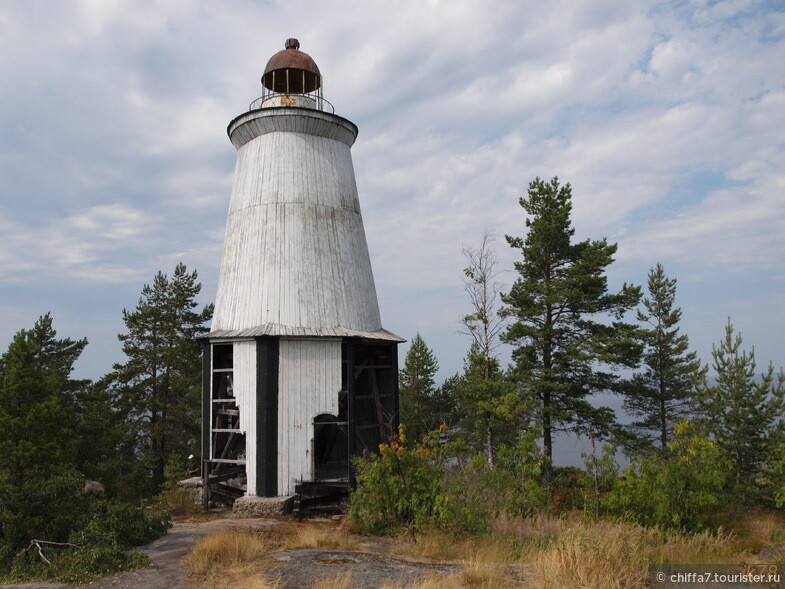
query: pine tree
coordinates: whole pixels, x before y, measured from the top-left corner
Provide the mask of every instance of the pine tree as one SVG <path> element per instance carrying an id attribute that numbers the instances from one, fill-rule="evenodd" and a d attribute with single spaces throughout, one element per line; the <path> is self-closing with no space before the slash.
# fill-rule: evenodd
<path id="1" fill-rule="evenodd" d="M 77 468 L 87 479 L 99 481 L 105 487 L 107 495 L 128 498 L 135 498 L 134 493 L 127 493 L 128 460 L 124 458 L 133 452 L 123 452 L 123 443 L 128 437 L 128 426 L 125 409 L 114 393 L 110 385 L 111 379 L 104 378 L 95 383 L 80 390 L 76 397 L 74 423 L 77 444 L 76 461 Z"/>
<path id="2" fill-rule="evenodd" d="M 639 310 L 637 314 L 638 321 L 649 324 L 641 333 L 645 346 L 643 372 L 635 375 L 626 388 L 625 411 L 642 419 L 632 425 L 646 432 L 656 432 L 662 454 L 667 450 L 669 439 L 668 423 L 672 425 L 689 414 L 694 409 L 696 380 L 700 374 L 701 365 L 694 352 L 688 352 L 689 340 L 687 335 L 680 335 L 678 325 L 681 318 L 681 310 L 674 307 L 676 294 L 676 279 L 667 279 L 662 265 L 658 263 L 650 270 L 647 283 L 649 296 L 643 300 L 644 311 Z"/>
<path id="3" fill-rule="evenodd" d="M 418 332 L 413 339 L 404 361 L 404 366 L 399 375 L 400 386 L 400 421 L 405 426 L 408 437 L 412 440 L 417 440 L 439 426 L 444 418 L 445 408 L 434 380 L 438 367 L 437 359 Z"/>
<path id="4" fill-rule="evenodd" d="M 621 321 L 623 315 L 637 304 L 641 296 L 639 287 L 624 284 L 618 293 L 608 293 L 606 272 L 618 247 L 607 240 L 572 242 L 574 230 L 571 224 L 572 196 L 570 184 L 560 186 L 557 177 L 546 183 L 537 178 L 529 186 L 528 195 L 518 201 L 528 215 L 526 222 L 528 232 L 525 238 L 506 236 L 510 246 L 521 250 L 522 259 L 514 264 L 519 276 L 508 294 L 502 296 L 506 313 L 514 320 L 503 336 L 504 340 L 516 346 L 513 356 L 524 387 L 539 400 L 541 409 L 543 452 L 546 458 L 544 478 L 550 481 L 554 429 L 593 422 L 596 430 L 608 429 L 609 411 L 597 411 L 585 398 L 593 392 L 617 389 L 618 376 L 607 368 L 635 367 L 639 361 L 640 349 L 635 327 Z"/>
<path id="5" fill-rule="evenodd" d="M 211 319 L 213 306 L 208 305 L 200 311 L 195 310 L 198 304 L 194 299 L 201 290 L 196 271 L 188 273 L 184 264 L 179 263 L 171 278 L 161 272 L 156 275 L 152 285 L 144 285 L 138 304 L 133 311 L 123 310 L 123 319 L 128 332 L 118 335 L 128 360 L 123 364 L 117 364 L 106 382 L 117 398 L 119 407 L 126 417 L 126 436 L 122 443 L 128 474 L 137 490 L 145 494 L 155 492 L 164 481 L 164 469 L 172 452 L 187 454 L 197 448 L 200 431 L 200 400 L 201 348 L 195 337 L 208 331 L 204 324 Z"/>
<path id="6" fill-rule="evenodd" d="M 474 342 L 464 362 L 464 370 L 455 387 L 455 402 L 458 408 L 458 429 L 469 444 L 475 451 L 484 453 L 488 467 L 492 469 L 496 467 L 496 451 L 503 444 L 514 445 L 524 426 L 521 422 L 521 416 L 527 413 L 530 408 L 517 392 L 514 383 L 502 370 L 497 358 L 487 356 L 478 343 Z"/>
<path id="7" fill-rule="evenodd" d="M 88 340 L 57 339 L 50 315 L 46 314 L 38 320 L 32 329 L 19 331 L 0 360 L 0 562 L 35 538 L 61 541 L 68 530 L 67 520 L 73 517 L 73 512 L 83 480 L 75 470 L 75 438 L 73 429 L 71 405 L 72 395 L 82 382 L 69 379 L 74 365 Z"/>
<path id="8" fill-rule="evenodd" d="M 777 374 L 772 365 L 756 380 L 756 363 L 754 350 L 748 352 L 742 349 L 742 338 L 740 334 L 734 335 L 734 329 L 730 319 L 726 326 L 724 339 L 712 351 L 712 367 L 716 373 L 716 383 L 710 387 L 705 380 L 698 390 L 700 404 L 707 428 L 731 465 L 733 486 L 743 500 L 748 500 L 766 463 L 770 461 L 783 432 L 782 416 L 785 411 L 785 374 L 781 369 Z"/>

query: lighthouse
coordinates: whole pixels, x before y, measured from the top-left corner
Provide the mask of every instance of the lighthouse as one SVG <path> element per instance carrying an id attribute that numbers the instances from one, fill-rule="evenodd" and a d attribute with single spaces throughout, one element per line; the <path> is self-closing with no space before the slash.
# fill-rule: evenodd
<path id="1" fill-rule="evenodd" d="M 210 496 L 231 500 L 241 497 L 291 497 L 309 489 L 346 489 L 353 483 L 352 458 L 376 450 L 398 427 L 397 345 L 403 340 L 382 327 L 350 151 L 359 131 L 352 122 L 335 114 L 332 105 L 324 98 L 321 71 L 295 38 L 287 40 L 284 48 L 269 59 L 261 79 L 262 95 L 228 125 L 228 136 L 238 154 L 228 213 L 215 308 L 210 332 L 203 337 L 202 451 L 205 504 Z"/>

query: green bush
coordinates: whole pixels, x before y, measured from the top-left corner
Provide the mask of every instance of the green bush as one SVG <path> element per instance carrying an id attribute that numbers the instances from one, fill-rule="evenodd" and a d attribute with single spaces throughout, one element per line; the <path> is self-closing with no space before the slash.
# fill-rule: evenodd
<path id="1" fill-rule="evenodd" d="M 124 547 L 114 544 L 102 546 L 91 545 L 76 547 L 40 544 L 42 552 L 50 564 L 43 561 L 34 546 L 18 554 L 5 574 L 0 574 L 0 583 L 11 583 L 24 582 L 39 579 L 49 579 L 71 584 L 85 584 L 108 574 L 114 574 L 148 565 L 150 561 L 148 556 L 137 552 L 128 552 Z"/>
<path id="2" fill-rule="evenodd" d="M 436 451 L 422 446 L 408 447 L 402 426 L 397 434 L 389 444 L 380 444 L 380 454 L 355 460 L 358 487 L 352 495 L 349 517 L 352 522 L 366 533 L 384 535 L 405 531 L 412 534 L 439 527 L 446 515 L 447 499 L 441 489 L 443 470 L 436 458 Z"/>
<path id="3" fill-rule="evenodd" d="M 184 455 L 174 454 L 170 458 L 164 470 L 165 481 L 159 494 L 153 498 L 152 505 L 155 509 L 168 512 L 171 516 L 180 516 L 195 515 L 201 512 L 201 506 L 194 503 L 193 496 L 188 490 L 178 487 L 177 483 L 187 476 L 188 468 L 188 463 Z"/>
<path id="4" fill-rule="evenodd" d="M 43 560 L 36 546 L 29 545 L 15 553 L 6 551 L 8 569 L 5 574 L 0 574 L 0 582 L 21 582 L 36 579 L 52 579 L 69 583 L 85 583 L 102 576 L 132 569 L 149 564 L 149 559 L 141 553 L 129 552 L 129 548 L 146 544 L 164 535 L 171 525 L 167 514 L 123 503 L 114 504 L 100 498 L 84 498 L 81 512 L 72 521 L 76 526 L 66 538 L 45 535 L 34 539 L 61 543 L 61 545 L 40 543 L 40 550 L 50 564 Z"/>
<path id="5" fill-rule="evenodd" d="M 437 440 L 442 432 L 437 430 L 425 438 L 422 445 L 409 448 L 404 435 L 400 434 L 391 443 L 380 446 L 380 454 L 356 462 L 358 487 L 352 496 L 350 520 L 368 534 L 392 534 L 406 531 L 413 534 L 436 529 L 452 533 L 482 534 L 489 531 L 490 522 L 501 514 L 524 515 L 546 508 L 550 492 L 540 485 L 541 465 L 537 458 L 535 438 L 529 435 L 513 447 L 503 445 L 498 449 L 495 467 L 490 469 L 483 454 L 464 455 L 464 459 L 444 460 L 444 450 Z"/>
<path id="6" fill-rule="evenodd" d="M 442 488 L 447 500 L 447 509 L 442 527 L 456 533 L 482 534 L 488 531 L 488 523 L 503 507 L 507 502 L 507 497 L 500 494 L 489 494 L 488 489 L 498 486 L 496 474 L 488 469 L 485 456 L 478 454 L 464 463 L 459 463 L 446 471 L 442 483 Z"/>
<path id="7" fill-rule="evenodd" d="M 554 512 L 560 512 L 574 510 L 584 510 L 590 507 L 594 492 L 592 477 L 585 471 L 577 467 L 553 467 L 553 480 L 550 486 L 550 510 Z"/>
<path id="8" fill-rule="evenodd" d="M 121 546 L 115 545 L 105 546 L 88 546 L 61 552 L 52 564 L 50 577 L 61 582 L 73 584 L 84 584 L 108 574 L 114 574 L 147 565 L 151 562 L 147 555 L 137 552 L 129 552 Z"/>
<path id="9" fill-rule="evenodd" d="M 59 473 L 52 473 L 47 479 L 41 472 L 30 476 L 31 480 L 39 481 L 34 485 L 15 486 L 0 484 L 0 544 L 6 547 L 13 554 L 28 545 L 29 541 L 34 538 L 55 541 L 66 541 L 71 530 L 85 524 L 88 500 L 81 491 L 85 481 L 78 473 L 69 470 Z"/>
<path id="10" fill-rule="evenodd" d="M 146 544 L 164 535 L 171 526 L 168 514 L 162 511 L 154 511 L 124 503 L 114 504 L 103 500 L 99 500 L 94 503 L 89 521 L 86 526 L 72 534 L 71 542 L 81 545 L 93 544 L 108 545 L 116 545 L 124 547 L 134 547 Z"/>
<path id="11" fill-rule="evenodd" d="M 660 526 L 666 529 L 693 531 L 711 527 L 712 519 L 721 498 L 727 465 L 721 458 L 719 449 L 688 420 L 677 425 L 674 430 L 674 439 L 665 458 L 655 456 L 637 461 L 624 471 L 624 475 L 605 499 L 604 505 L 610 513 L 628 518 L 646 526 Z"/>
<path id="12" fill-rule="evenodd" d="M 497 449 L 494 468 L 489 468 L 485 454 L 475 454 L 446 471 L 443 488 L 448 498 L 447 525 L 456 531 L 474 533 L 486 530 L 490 522 L 501 515 L 524 516 L 545 509 L 548 504 L 549 492 L 540 482 L 542 465 L 534 435 L 529 433 L 512 446 L 503 444 Z"/>

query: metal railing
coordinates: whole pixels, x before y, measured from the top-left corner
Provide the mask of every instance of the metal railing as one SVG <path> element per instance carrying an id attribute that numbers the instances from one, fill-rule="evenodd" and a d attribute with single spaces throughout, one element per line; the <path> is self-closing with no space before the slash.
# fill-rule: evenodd
<path id="1" fill-rule="evenodd" d="M 334 114 L 335 112 L 334 106 L 330 102 L 324 98 L 319 90 L 308 93 L 289 94 L 273 92 L 263 88 L 263 95 L 251 102 L 249 106 L 249 110 L 257 110 L 265 107 L 265 103 L 271 103 L 266 106 L 286 106 L 302 108 L 310 108 Z"/>

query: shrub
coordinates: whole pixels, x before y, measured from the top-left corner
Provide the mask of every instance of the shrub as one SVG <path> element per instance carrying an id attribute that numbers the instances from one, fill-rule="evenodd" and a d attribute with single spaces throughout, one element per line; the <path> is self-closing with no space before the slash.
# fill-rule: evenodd
<path id="1" fill-rule="evenodd" d="M 0 543 L 11 556 L 28 545 L 29 541 L 34 538 L 61 542 L 67 540 L 70 530 L 85 524 L 88 501 L 81 492 L 85 480 L 76 472 L 67 469 L 61 473 L 53 474 L 46 480 L 40 472 L 35 476 L 40 483 L 24 487 L 6 486 L 0 489 Z"/>
<path id="2" fill-rule="evenodd" d="M 380 454 L 355 460 L 358 488 L 352 495 L 349 519 L 367 533 L 380 535 L 406 531 L 412 534 L 439 526 L 446 516 L 447 497 L 442 493 L 441 486 L 443 471 L 436 458 L 436 451 L 422 446 L 407 447 L 402 425 L 398 434 L 392 438 L 389 444 L 380 444 Z"/>
<path id="3" fill-rule="evenodd" d="M 630 466 L 605 500 L 605 505 L 611 513 L 626 517 L 646 526 L 658 526 L 679 530 L 701 530 L 710 526 L 713 513 L 720 500 L 726 469 L 717 447 L 688 420 L 675 426 L 673 439 L 665 459 L 657 456 L 647 459 L 640 459 Z"/>
<path id="4" fill-rule="evenodd" d="M 30 546 L 16 555 L 6 573 L 0 575 L 0 582 L 22 582 L 34 579 L 51 579 L 72 584 L 83 584 L 105 575 L 129 570 L 150 564 L 149 557 L 141 553 L 128 551 L 126 547 L 111 542 L 104 544 L 93 544 L 89 543 L 77 546 L 73 544 L 65 543 L 57 545 L 42 543 Z"/>
<path id="5" fill-rule="evenodd" d="M 785 442 L 779 441 L 779 443 L 771 443 L 772 448 L 771 455 L 773 458 L 768 461 L 763 482 L 765 491 L 769 499 L 769 503 L 773 503 L 778 509 L 785 509 Z"/>
<path id="6" fill-rule="evenodd" d="M 582 510 L 590 505 L 594 492 L 593 484 L 590 476 L 583 470 L 577 467 L 553 467 L 554 476 L 550 486 L 550 511 L 559 512 L 577 509 Z"/>
<path id="7" fill-rule="evenodd" d="M 150 560 L 147 555 L 137 552 L 128 552 L 121 546 L 111 544 L 104 546 L 89 546 L 61 552 L 57 558 L 53 561 L 50 576 L 58 581 L 73 584 L 82 584 L 103 576 L 133 569 L 150 564 Z"/>
<path id="8" fill-rule="evenodd" d="M 490 522 L 501 514 L 526 515 L 544 509 L 548 503 L 549 491 L 540 484 L 541 472 L 541 463 L 536 452 L 536 444 L 533 436 L 526 436 L 514 446 L 501 445 L 497 451 L 495 468 L 489 468 L 485 456 L 478 454 L 446 471 L 443 486 L 444 493 L 449 498 L 444 525 L 449 531 L 469 533 L 482 533 L 488 531 Z"/>
<path id="9" fill-rule="evenodd" d="M 97 500 L 92 507 L 90 519 L 86 526 L 72 534 L 71 541 L 76 544 L 84 545 L 89 544 L 116 545 L 126 547 L 132 547 L 144 545 L 164 535 L 171 526 L 168 514 L 164 512 L 150 510 L 125 503 L 113 504 L 103 500 Z"/>
<path id="10" fill-rule="evenodd" d="M 524 515 L 546 508 L 550 492 L 540 484 L 541 462 L 537 457 L 535 436 L 526 436 L 514 446 L 501 445 L 497 451 L 495 468 L 489 468 L 484 455 L 477 454 L 461 460 L 454 458 L 444 461 L 444 450 L 438 442 L 442 429 L 425 437 L 422 445 L 409 448 L 401 431 L 389 444 L 380 445 L 380 455 L 356 461 L 358 486 L 352 497 L 350 520 L 366 533 L 385 534 L 407 531 L 411 534 L 437 530 L 453 533 L 483 534 L 489 531 L 489 522 L 502 513 Z"/>

